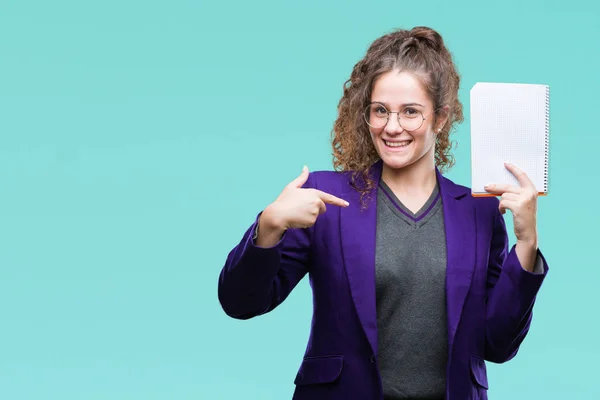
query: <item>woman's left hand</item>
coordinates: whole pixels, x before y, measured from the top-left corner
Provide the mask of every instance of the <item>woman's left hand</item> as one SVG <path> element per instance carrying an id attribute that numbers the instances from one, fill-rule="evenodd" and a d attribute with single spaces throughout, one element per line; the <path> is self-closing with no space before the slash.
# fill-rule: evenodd
<path id="1" fill-rule="evenodd" d="M 501 213 L 504 214 L 507 209 L 511 211 L 513 215 L 514 232 L 518 242 L 524 243 L 537 249 L 537 223 L 536 225 L 538 191 L 527 175 L 519 168 L 509 163 L 505 163 L 506 168 L 518 179 L 519 186 L 504 184 L 491 184 L 485 186 L 485 190 L 496 195 L 501 196 L 499 207 Z"/>

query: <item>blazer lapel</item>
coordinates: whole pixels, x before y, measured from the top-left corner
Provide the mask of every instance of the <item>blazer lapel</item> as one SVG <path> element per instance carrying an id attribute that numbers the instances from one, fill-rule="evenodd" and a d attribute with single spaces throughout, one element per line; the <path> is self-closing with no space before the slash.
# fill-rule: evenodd
<path id="1" fill-rule="evenodd" d="M 377 183 L 368 195 L 368 203 L 366 208 L 361 209 L 360 193 L 348 186 L 341 197 L 350 202 L 350 207 L 341 208 L 341 217 L 340 224 L 343 259 L 352 297 L 358 317 L 374 354 L 377 354 L 377 325 L 375 279 L 376 216 L 377 187 L 381 174 L 382 162 L 380 161 L 373 165 L 370 171 L 370 176 Z"/>
<path id="2" fill-rule="evenodd" d="M 456 332 L 466 297 L 471 283 L 475 265 L 477 232 L 476 228 L 475 209 L 465 198 L 469 193 L 468 189 L 457 185 L 441 175 L 438 169 L 437 173 L 443 204 L 447 250 L 446 291 L 447 307 L 448 344 L 450 351 L 453 345 Z"/>

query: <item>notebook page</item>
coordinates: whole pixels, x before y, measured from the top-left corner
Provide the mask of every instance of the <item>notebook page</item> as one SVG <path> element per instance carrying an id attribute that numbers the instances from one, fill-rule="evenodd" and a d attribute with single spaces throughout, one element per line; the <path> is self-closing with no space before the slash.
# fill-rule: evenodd
<path id="1" fill-rule="evenodd" d="M 510 162 L 522 169 L 530 178 L 539 192 L 544 192 L 546 188 L 547 153 L 546 149 L 548 85 L 496 83 L 477 82 L 470 91 L 471 125 L 472 195 L 485 194 L 484 185 L 488 183 L 506 183 L 518 185 L 518 181 L 504 166 L 504 162 Z"/>

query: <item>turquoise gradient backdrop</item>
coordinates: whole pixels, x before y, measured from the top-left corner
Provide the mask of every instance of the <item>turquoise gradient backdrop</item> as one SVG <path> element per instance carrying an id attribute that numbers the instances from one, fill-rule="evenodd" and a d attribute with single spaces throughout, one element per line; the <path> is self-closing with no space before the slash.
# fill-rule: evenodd
<path id="1" fill-rule="evenodd" d="M 353 1 L 317 2 L 241 1 L 227 2 L 111 0 L 1 1 L 0 10 L 0 398 L 8 400 L 290 399 L 309 330 L 312 303 L 306 279 L 282 306 L 270 314 L 246 322 L 226 318 L 217 301 L 217 278 L 226 256 L 261 209 L 307 164 L 312 170 L 331 169 L 329 136 L 344 81 L 371 41 L 394 28 L 428 24 L 441 32 L 454 54 L 463 79 L 460 93 L 468 117 L 455 135 L 457 164 L 448 176 L 462 184 L 470 183 L 469 90 L 476 81 L 543 83 L 551 85 L 551 195 L 539 201 L 540 244 L 552 268 L 540 294 L 531 331 L 517 358 L 504 365 L 489 365 L 491 399 L 600 399 L 597 373 L 600 361 L 598 310 L 599 297 L 597 152 L 600 144 L 598 123 L 600 13 L 596 2 L 505 1 L 488 4 L 478 1 L 377 2 Z"/>

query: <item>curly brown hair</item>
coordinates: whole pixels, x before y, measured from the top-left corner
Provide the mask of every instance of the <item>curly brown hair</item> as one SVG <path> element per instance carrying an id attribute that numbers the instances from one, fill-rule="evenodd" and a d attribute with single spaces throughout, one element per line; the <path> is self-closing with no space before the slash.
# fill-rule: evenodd
<path id="1" fill-rule="evenodd" d="M 364 58 L 355 65 L 349 78 L 344 84 L 343 95 L 338 105 L 338 115 L 332 131 L 333 162 L 335 170 L 352 172 L 351 184 L 364 197 L 376 184 L 369 176 L 369 168 L 380 159 L 369 134 L 368 127 L 363 117 L 363 112 L 371 100 L 371 94 L 374 83 L 381 75 L 393 70 L 408 71 L 415 74 L 433 101 L 437 116 L 444 112 L 447 119 L 441 131 L 436 135 L 435 154 L 435 164 L 441 170 L 446 170 L 454 166 L 454 158 L 450 152 L 452 145 L 449 137 L 455 125 L 463 121 L 463 107 L 458 98 L 460 78 L 452 57 L 440 34 L 431 28 L 420 26 L 410 30 L 398 29 L 375 40 L 368 49 Z"/>

